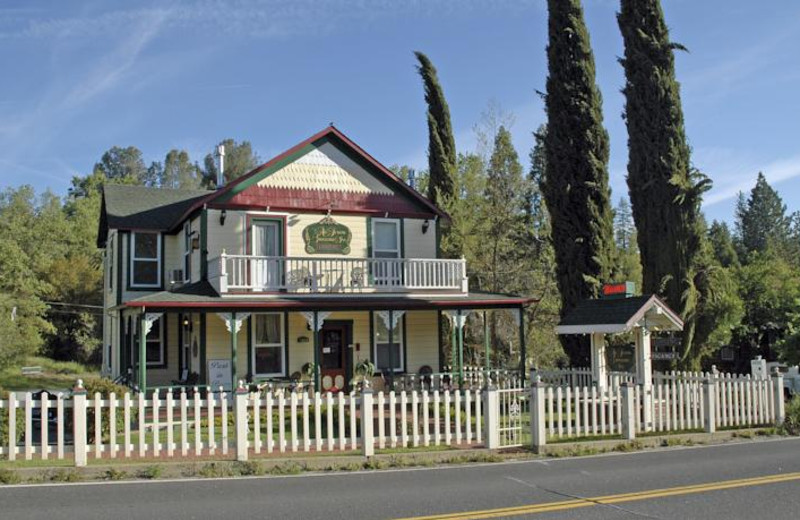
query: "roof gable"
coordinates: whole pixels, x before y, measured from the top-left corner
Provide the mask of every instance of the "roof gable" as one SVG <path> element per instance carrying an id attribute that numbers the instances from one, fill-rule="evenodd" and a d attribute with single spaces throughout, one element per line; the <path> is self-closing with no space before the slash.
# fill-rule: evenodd
<path id="1" fill-rule="evenodd" d="M 660 299 L 655 294 L 635 297 L 614 299 L 590 299 L 582 301 L 571 311 L 564 316 L 557 327 L 557 334 L 619 333 L 627 332 L 644 319 L 648 322 L 648 329 L 671 330 L 683 330 L 683 321 Z"/>
<path id="2" fill-rule="evenodd" d="M 242 207 L 270 207 L 281 210 L 335 211 L 382 214 L 386 212 L 401 216 L 429 216 L 438 215 L 446 217 L 444 213 L 369 155 L 335 128 L 331 126 L 222 188 L 205 202 L 209 204 Z"/>

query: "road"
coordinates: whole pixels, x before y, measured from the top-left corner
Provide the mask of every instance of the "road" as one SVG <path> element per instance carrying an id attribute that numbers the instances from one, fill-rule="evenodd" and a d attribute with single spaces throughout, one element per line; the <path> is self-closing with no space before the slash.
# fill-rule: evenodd
<path id="1" fill-rule="evenodd" d="M 41 519 L 205 519 L 209 518 L 348 519 L 414 518 L 429 515 L 442 515 L 451 520 L 473 518 L 612 519 L 623 518 L 781 519 L 800 518 L 800 439 L 790 439 L 579 458 L 406 470 L 235 479 L 72 484 L 0 488 L 0 518 L 12 520 Z"/>

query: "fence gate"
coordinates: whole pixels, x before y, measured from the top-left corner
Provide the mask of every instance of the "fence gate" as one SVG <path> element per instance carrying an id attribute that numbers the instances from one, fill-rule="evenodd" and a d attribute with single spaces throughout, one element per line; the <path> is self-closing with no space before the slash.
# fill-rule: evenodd
<path id="1" fill-rule="evenodd" d="M 521 388 L 498 389 L 499 399 L 499 444 L 501 448 L 521 447 L 526 443 L 530 434 L 530 409 L 529 390 Z"/>

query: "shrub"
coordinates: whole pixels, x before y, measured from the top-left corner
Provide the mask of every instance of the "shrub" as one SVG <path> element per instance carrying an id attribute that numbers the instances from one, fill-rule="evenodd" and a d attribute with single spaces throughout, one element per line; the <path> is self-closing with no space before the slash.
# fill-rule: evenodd
<path id="1" fill-rule="evenodd" d="M 800 396 L 796 396 L 787 403 L 785 411 L 785 419 L 783 424 L 780 429 L 782 433 L 795 436 L 800 435 Z"/>
<path id="2" fill-rule="evenodd" d="M 18 407 L 16 415 L 16 443 L 21 442 L 24 436 L 25 428 L 25 418 L 24 409 Z M 0 446 L 6 447 L 9 445 L 8 430 L 7 410 L 3 409 L 4 416 L 0 422 Z M 0 399 L 4 400 L 8 400 L 9 396 L 8 392 L 0 389 Z"/>
<path id="3" fill-rule="evenodd" d="M 138 473 L 138 477 L 141 478 L 150 480 L 159 478 L 162 474 L 163 470 L 162 466 L 157 465 L 153 465 L 147 467 L 143 469 Z"/>
<path id="4" fill-rule="evenodd" d="M 87 399 L 94 399 L 96 393 L 100 394 L 102 398 L 107 399 L 113 391 L 120 403 L 125 393 L 130 392 L 130 389 L 124 386 L 116 384 L 111 380 L 106 378 L 87 378 L 84 382 L 84 388 L 87 390 Z M 108 408 L 103 408 L 101 415 L 101 433 L 103 441 L 108 441 L 110 433 L 109 417 L 110 417 Z M 93 407 L 87 408 L 87 430 L 88 438 L 93 440 L 95 435 L 95 412 Z M 124 416 L 120 407 L 117 411 L 115 419 L 117 433 L 122 432 L 124 428 Z M 136 411 L 132 408 L 131 415 L 132 419 L 136 417 Z"/>
<path id="5" fill-rule="evenodd" d="M 0 483 L 5 484 L 16 484 L 22 481 L 18 473 L 12 470 L 0 468 Z"/>

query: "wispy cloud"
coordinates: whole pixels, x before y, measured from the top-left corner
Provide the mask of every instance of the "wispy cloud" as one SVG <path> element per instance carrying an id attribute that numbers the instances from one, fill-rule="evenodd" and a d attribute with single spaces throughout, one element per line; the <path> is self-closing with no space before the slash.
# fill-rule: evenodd
<path id="1" fill-rule="evenodd" d="M 795 178 L 800 178 L 800 155 L 794 156 L 774 161 L 766 164 L 741 167 L 735 172 L 725 174 L 726 181 L 719 188 L 715 187 L 705 198 L 705 206 L 711 206 L 732 199 L 737 196 L 739 192 L 745 192 L 751 189 L 755 183 L 757 171 L 763 172 L 768 182 L 773 185 Z"/>

